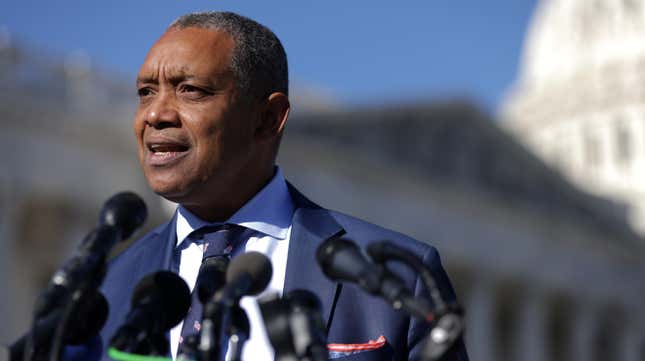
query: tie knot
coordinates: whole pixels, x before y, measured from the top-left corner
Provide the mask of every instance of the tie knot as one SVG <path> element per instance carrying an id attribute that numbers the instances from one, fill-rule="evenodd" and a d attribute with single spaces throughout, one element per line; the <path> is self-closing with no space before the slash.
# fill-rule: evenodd
<path id="1" fill-rule="evenodd" d="M 195 231 L 194 235 L 195 239 L 201 239 L 203 242 L 203 259 L 210 257 L 230 254 L 239 243 L 245 227 L 231 224 L 225 224 L 218 226 L 201 228 Z"/>

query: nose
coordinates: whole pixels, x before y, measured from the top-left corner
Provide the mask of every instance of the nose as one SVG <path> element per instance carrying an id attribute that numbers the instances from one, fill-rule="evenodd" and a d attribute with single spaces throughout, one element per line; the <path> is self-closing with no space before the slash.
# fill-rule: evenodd
<path id="1" fill-rule="evenodd" d="M 176 127 L 180 124 L 179 113 L 177 109 L 175 100 L 173 95 L 166 92 L 160 92 L 155 98 L 146 110 L 146 114 L 144 114 L 144 121 L 147 126 L 150 126 L 156 129 L 162 129 L 170 127 Z"/>

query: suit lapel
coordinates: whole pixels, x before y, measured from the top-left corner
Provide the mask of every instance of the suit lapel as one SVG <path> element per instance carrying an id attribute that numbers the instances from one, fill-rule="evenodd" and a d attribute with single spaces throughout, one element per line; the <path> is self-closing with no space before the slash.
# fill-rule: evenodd
<path id="1" fill-rule="evenodd" d="M 158 233 L 147 239 L 140 246 L 138 250 L 138 255 L 135 259 L 137 260 L 137 269 L 134 275 L 138 279 L 142 278 L 151 273 L 161 270 L 172 270 L 173 264 L 178 263 L 173 261 L 174 250 L 176 243 L 176 225 L 175 216 L 165 225 L 160 228 Z"/>
<path id="2" fill-rule="evenodd" d="M 155 229 L 148 235 L 135 243 L 121 255 L 116 258 L 111 265 L 102 288 L 110 303 L 110 316 L 101 333 L 104 342 L 108 342 L 123 322 L 130 309 L 130 301 L 134 289 L 140 280 L 148 274 L 161 270 L 170 270 L 173 251 L 176 241 L 175 222 L 174 218 L 169 222 Z M 105 354 L 102 360 L 109 360 Z"/>
<path id="3" fill-rule="evenodd" d="M 311 291 L 320 299 L 322 306 L 322 316 L 328 325 L 333 315 L 333 306 L 340 290 L 339 284 L 328 279 L 322 272 L 316 261 L 316 252 L 319 245 L 327 239 L 342 236 L 346 232 L 335 220 L 328 211 L 316 205 L 307 199 L 289 184 L 289 189 L 296 208 L 293 219 L 288 255 L 284 291 L 284 295 L 295 289 L 305 289 Z"/>

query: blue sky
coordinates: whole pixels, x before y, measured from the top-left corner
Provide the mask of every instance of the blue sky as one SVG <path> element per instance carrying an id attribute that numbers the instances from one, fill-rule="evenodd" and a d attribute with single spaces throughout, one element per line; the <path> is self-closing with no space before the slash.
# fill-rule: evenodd
<path id="1" fill-rule="evenodd" d="M 384 104 L 403 101 L 463 96 L 469 97 L 490 111 L 494 111 L 504 92 L 515 78 L 525 33 L 537 0 L 415 0 L 395 2 L 375 1 L 293 1 L 271 2 L 263 1 L 201 0 L 71 1 L 5 0 L 0 13 L 0 25 L 8 28 L 13 38 L 32 47 L 44 49 L 58 55 L 77 50 L 86 51 L 99 67 L 122 74 L 126 79 L 134 76 L 149 47 L 171 21 L 180 14 L 200 10 L 229 10 L 248 16 L 268 26 L 278 34 L 287 49 L 292 82 L 320 89 L 334 98 L 338 103 L 348 105 Z"/>

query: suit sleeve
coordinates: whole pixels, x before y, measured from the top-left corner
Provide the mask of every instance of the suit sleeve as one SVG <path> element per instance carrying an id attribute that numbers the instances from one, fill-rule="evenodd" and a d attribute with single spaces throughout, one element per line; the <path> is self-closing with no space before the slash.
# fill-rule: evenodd
<path id="1" fill-rule="evenodd" d="M 442 266 L 439 254 L 434 247 L 429 247 L 423 257 L 423 262 L 430 270 L 440 291 L 442 297 L 446 302 L 451 303 L 456 301 L 456 295 L 449 279 L 445 271 Z M 430 331 L 430 326 L 424 321 L 412 318 L 408 332 L 409 360 L 420 361 L 425 337 Z M 444 358 L 447 361 L 468 361 L 468 357 L 465 346 L 461 338 Z M 415 296 L 430 299 L 428 290 L 418 275 L 415 282 Z"/>

